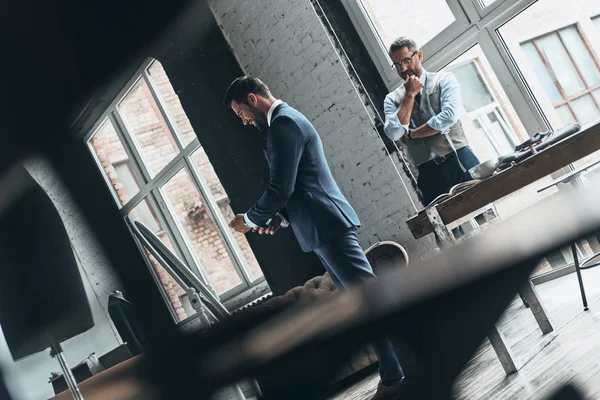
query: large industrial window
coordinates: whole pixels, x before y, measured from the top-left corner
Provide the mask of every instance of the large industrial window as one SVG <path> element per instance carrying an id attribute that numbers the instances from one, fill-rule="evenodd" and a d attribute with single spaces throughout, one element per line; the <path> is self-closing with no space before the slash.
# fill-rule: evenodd
<path id="1" fill-rule="evenodd" d="M 261 290 L 252 290 L 257 296 L 269 291 L 260 268 L 244 235 L 232 231 L 226 224 L 233 216 L 228 198 L 183 109 L 161 64 L 155 60 L 147 60 L 88 136 L 89 147 L 105 175 L 107 183 L 123 216 L 134 216 L 146 225 L 169 247 L 179 255 L 205 283 L 225 301 L 234 297 L 259 284 Z M 186 294 L 171 278 L 155 260 L 151 259 L 155 274 L 169 303 L 175 320 L 184 320 L 187 316 Z"/>

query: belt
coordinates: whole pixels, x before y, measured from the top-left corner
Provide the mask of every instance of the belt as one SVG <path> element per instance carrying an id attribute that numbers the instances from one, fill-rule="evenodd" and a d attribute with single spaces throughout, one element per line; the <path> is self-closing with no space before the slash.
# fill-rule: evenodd
<path id="1" fill-rule="evenodd" d="M 430 163 L 436 163 L 434 164 L 439 165 L 441 164 L 450 158 L 456 155 L 456 153 L 454 152 L 452 152 L 442 156 L 439 156 L 426 162 L 420 165 L 424 165 Z"/>

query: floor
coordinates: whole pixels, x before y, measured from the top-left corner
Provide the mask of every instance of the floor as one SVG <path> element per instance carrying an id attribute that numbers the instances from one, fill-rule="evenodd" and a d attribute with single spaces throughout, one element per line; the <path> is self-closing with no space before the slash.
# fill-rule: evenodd
<path id="1" fill-rule="evenodd" d="M 555 332 L 543 337 L 532 315 L 517 297 L 501 320 L 500 327 L 521 366 L 519 372 L 507 377 L 489 344 L 485 342 L 475 356 L 462 373 L 454 386 L 457 399 L 545 399 L 556 389 L 566 382 L 570 382 L 577 386 L 586 398 L 600 398 L 600 267 L 582 272 L 590 308 L 590 311 L 583 311 L 576 275 L 571 274 L 537 286 L 536 289 L 555 327 Z M 378 374 L 374 374 L 331 398 L 329 400 L 355 400 L 368 399 L 374 394 L 378 381 Z"/>

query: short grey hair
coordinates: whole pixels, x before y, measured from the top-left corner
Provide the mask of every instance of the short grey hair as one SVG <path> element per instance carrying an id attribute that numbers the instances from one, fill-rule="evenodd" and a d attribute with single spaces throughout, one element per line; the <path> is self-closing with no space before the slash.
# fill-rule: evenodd
<path id="1" fill-rule="evenodd" d="M 417 45 L 415 41 L 407 37 L 399 37 L 391 44 L 389 50 L 389 54 L 391 54 L 405 47 L 407 47 L 412 50 L 416 50 L 417 49 Z"/>

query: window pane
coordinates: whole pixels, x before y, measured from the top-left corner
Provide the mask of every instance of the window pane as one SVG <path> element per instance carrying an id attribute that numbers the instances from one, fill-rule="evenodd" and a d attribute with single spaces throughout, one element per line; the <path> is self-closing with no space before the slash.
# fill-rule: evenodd
<path id="1" fill-rule="evenodd" d="M 557 107 L 556 110 L 557 111 L 559 115 L 563 125 L 564 125 L 575 122 L 574 116 L 573 115 L 568 105 L 562 105 L 564 106 Z"/>
<path id="2" fill-rule="evenodd" d="M 579 98 L 597 89 L 591 82 L 600 82 L 597 55 L 585 46 L 586 41 L 577 27 L 589 24 L 589 18 L 600 14 L 600 2 L 593 0 L 580 0 L 569 4 L 569 14 L 577 18 L 575 22 L 566 27 L 561 16 L 565 11 L 564 3 L 556 1 L 538 1 L 502 26 L 498 30 L 516 64 L 554 130 L 574 120 L 583 123 L 600 121 L 600 116 L 589 101 L 589 96 L 578 101 L 576 110 L 572 99 Z M 559 82 L 565 93 L 557 93 L 550 83 L 549 75 L 553 77 Z M 535 57 L 535 45 L 546 51 Z M 572 56 L 580 70 L 581 76 L 568 55 Z M 571 102 L 572 114 L 566 106 L 567 101 Z M 590 42 L 594 42 L 595 38 L 589 37 Z M 595 32 L 586 31 L 587 35 Z"/>
<path id="3" fill-rule="evenodd" d="M 408 0 L 361 0 L 386 48 L 397 38 L 401 36 L 407 36 L 416 41 L 417 45 L 421 47 L 455 21 L 454 16 L 445 0 L 424 0 L 418 3 Z"/>
<path id="4" fill-rule="evenodd" d="M 484 161 L 513 151 L 516 144 L 520 143 L 528 138 L 526 133 L 506 95 L 500 83 L 493 72 L 481 49 L 478 44 L 453 61 L 445 70 L 453 73 L 459 83 L 463 105 L 460 110 L 460 120 L 471 147 L 480 160 Z"/>
<path id="5" fill-rule="evenodd" d="M 595 73 L 592 67 L 595 63 L 594 54 L 586 49 L 584 39 L 576 27 L 589 23 L 589 17 L 600 14 L 600 2 L 593 0 L 578 0 L 565 7 L 565 3 L 557 1 L 538 1 L 498 29 L 514 61 L 554 130 L 576 120 L 591 119 L 600 120 L 600 115 L 594 117 L 595 111 L 589 102 L 591 89 L 581 77 L 593 77 Z M 537 190 L 565 174 L 565 169 L 532 184 L 511 196 L 514 202 L 524 202 L 529 208 L 532 204 L 529 199 L 545 197 L 569 188 L 570 184 L 555 186 L 537 195 Z M 536 271 L 543 272 L 544 268 L 562 268 L 569 259 L 569 251 L 555 252 L 547 257 L 546 266 Z M 579 168 L 590 159 L 599 159 L 600 152 L 573 163 L 575 168 Z M 557 92 L 553 82 L 555 78 L 567 94 Z M 567 12 L 572 17 L 569 21 L 570 26 L 565 27 L 565 13 Z M 583 74 L 580 76 L 570 58 L 569 53 Z M 577 105 L 571 98 L 582 98 Z M 582 248 L 590 247 L 585 244 Z M 539 54 L 535 46 L 540 50 Z M 573 109 L 574 115 L 569 107 Z"/>
<path id="6" fill-rule="evenodd" d="M 207 275 L 211 284 L 219 295 L 241 284 L 242 281 L 217 230 L 215 225 L 209 216 L 198 192 L 187 170 L 183 168 L 161 188 L 163 194 L 169 203 L 183 229 L 183 233 L 187 238 L 204 271 Z"/>
<path id="7" fill-rule="evenodd" d="M 471 120 L 474 128 L 473 134 L 470 135 L 470 137 L 476 136 L 477 140 L 470 140 L 470 145 L 474 150 L 482 162 L 483 161 L 494 157 L 492 155 L 498 155 L 498 152 L 495 147 L 488 132 L 484 129 L 483 125 L 480 121 L 482 117 L 478 116 Z"/>
<path id="8" fill-rule="evenodd" d="M 592 20 L 594 24 L 598 30 L 599 33 L 600 31 L 600 15 L 595 17 Z"/>
<path id="9" fill-rule="evenodd" d="M 575 26 L 571 26 L 560 31 L 560 35 L 568 51 L 588 86 L 594 85 L 600 82 L 600 73 L 597 65 L 592 57 L 590 57 L 590 53 L 588 49 L 585 45 L 580 35 Z"/>
<path id="10" fill-rule="evenodd" d="M 181 321 L 188 317 L 188 315 L 180 298 L 186 294 L 182 287 L 170 276 L 154 256 L 145 247 L 144 249 L 145 253 L 149 260 L 160 282 L 162 289 L 166 295 L 172 309 L 176 315 L 178 320 Z"/>
<path id="11" fill-rule="evenodd" d="M 218 205 L 224 220 L 228 222 L 234 217 L 234 213 L 229 204 L 229 200 L 212 165 L 209 160 L 203 148 L 201 147 L 193 153 L 191 157 L 196 167 L 199 174 L 205 183 L 209 186 L 211 193 Z M 250 273 L 253 279 L 256 279 L 263 276 L 262 272 L 252 250 L 249 245 L 245 235 L 230 229 L 230 231 L 234 238 L 238 247 L 243 255 L 248 267 Z"/>
<path id="12" fill-rule="evenodd" d="M 480 4 L 485 8 L 485 7 L 489 6 L 495 2 L 497 0 L 480 0 Z"/>
<path id="13" fill-rule="evenodd" d="M 474 62 L 469 62 L 451 69 L 460 84 L 463 103 L 467 112 L 470 112 L 485 106 L 494 102 L 493 98 L 484 83 L 483 79 L 476 69 L 476 66 Z"/>
<path id="14" fill-rule="evenodd" d="M 172 250 L 174 250 L 168 238 L 159 223 L 154 213 L 154 209 L 151 210 L 151 207 L 147 199 L 145 199 L 137 205 L 128 215 L 136 218 L 161 239 L 162 242 L 166 245 Z"/>
<path id="15" fill-rule="evenodd" d="M 487 113 L 487 119 L 485 119 L 486 123 L 491 134 L 490 136 L 494 139 L 494 144 L 499 154 L 507 154 L 513 152 L 516 144 L 510 140 L 513 136 L 502 115 L 498 106 L 493 109 L 493 112 Z"/>
<path id="16" fill-rule="evenodd" d="M 148 67 L 148 71 L 166 107 L 171 120 L 175 123 L 184 146 L 190 143 L 196 137 L 195 133 L 175 91 L 167 75 L 160 62 L 156 60 Z"/>
<path id="17" fill-rule="evenodd" d="M 533 42 L 527 42 L 522 45 L 522 49 L 526 56 L 532 69 L 536 74 L 539 81 L 552 103 L 556 103 L 562 101 L 563 97 L 560 93 L 557 87 L 557 83 L 551 74 L 551 70 L 546 66 Z"/>
<path id="18" fill-rule="evenodd" d="M 552 33 L 534 41 L 538 46 L 543 58 L 549 63 L 549 67 L 559 79 L 558 80 L 559 84 L 562 88 L 567 96 L 571 96 L 580 92 L 586 88 L 582 80 L 569 57 L 566 49 L 556 33 Z"/>
<path id="19" fill-rule="evenodd" d="M 105 174 L 110 182 L 112 188 L 120 202 L 120 206 L 126 204 L 132 196 L 135 196 L 139 190 L 138 184 L 128 163 L 127 154 L 111 122 L 107 119 L 92 137 L 90 142 Z"/>
<path id="20" fill-rule="evenodd" d="M 461 87 L 462 101 L 467 104 L 471 102 L 471 112 L 466 113 L 466 106 L 461 111 L 460 120 L 470 145 L 474 152 L 482 162 L 500 155 L 513 152 L 515 145 L 521 143 L 529 138 L 529 134 L 525 131 L 500 82 L 494 73 L 488 61 L 479 46 L 475 46 L 450 64 L 445 70 L 454 73 Z M 553 176 L 547 176 L 520 190 L 498 200 L 493 203 L 500 219 L 504 220 L 532 206 L 545 198 L 554 194 L 559 191 L 553 187 L 538 194 L 537 190 L 553 181 Z M 535 272 L 540 273 L 553 268 L 550 262 L 544 262 Z M 470 102 L 470 98 L 476 96 L 486 99 L 486 101 Z M 491 103 L 486 96 L 480 96 L 487 91 L 491 99 Z"/>
<path id="21" fill-rule="evenodd" d="M 161 288 L 166 295 L 168 299 L 170 306 L 180 321 L 188 317 L 180 298 L 186 293 L 181 286 L 172 278 L 150 252 L 150 251 L 144 248 L 145 255 L 149 260 L 160 283 Z M 134 220 L 138 219 L 147 227 L 172 251 L 176 254 L 172 244 L 164 230 L 155 216 L 154 210 L 146 198 L 141 203 L 136 206 L 129 214 Z"/>
<path id="22" fill-rule="evenodd" d="M 177 145 L 169 130 L 149 89 L 143 79 L 140 79 L 134 86 L 121 102 L 118 107 L 127 125 L 128 130 L 134 137 L 141 151 L 144 161 L 153 177 L 160 172 L 179 152 Z"/>
<path id="23" fill-rule="evenodd" d="M 600 119 L 600 111 L 594 100 L 591 95 L 585 95 L 571 102 L 574 111 L 578 122 L 582 125 L 588 124 Z"/>

